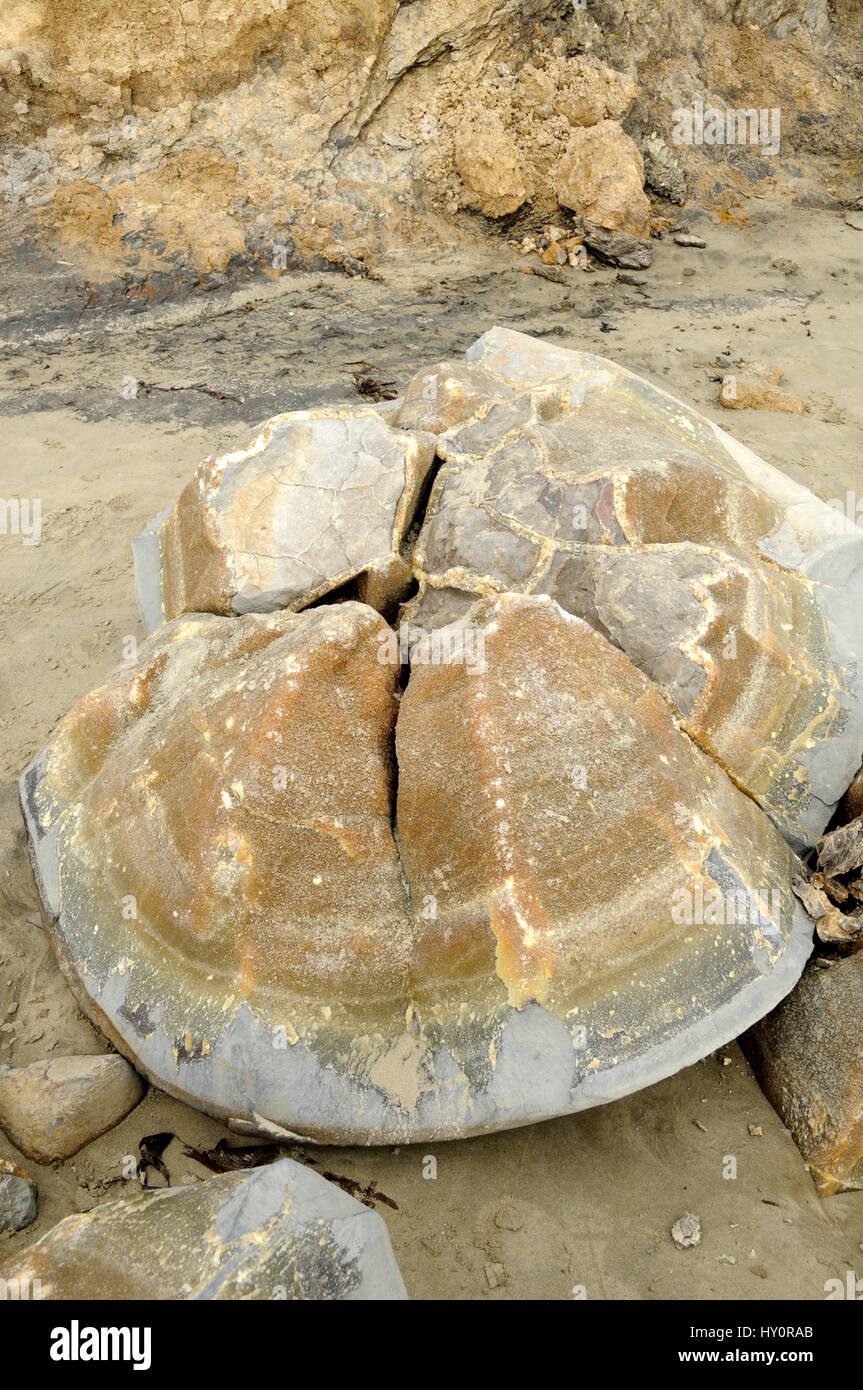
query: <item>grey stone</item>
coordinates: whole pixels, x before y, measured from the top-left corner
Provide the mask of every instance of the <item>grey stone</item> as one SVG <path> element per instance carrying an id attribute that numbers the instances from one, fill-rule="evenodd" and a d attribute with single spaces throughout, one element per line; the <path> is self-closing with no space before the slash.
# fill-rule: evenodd
<path id="1" fill-rule="evenodd" d="M 37 1215 L 37 1188 L 28 1173 L 10 1161 L 0 1158 L 0 1232 L 9 1231 L 18 1231 L 25 1228 L 35 1220 Z"/>
<path id="2" fill-rule="evenodd" d="M 652 246 L 649 239 L 638 237 L 620 230 L 609 230 L 589 221 L 583 223 L 585 244 L 604 260 L 611 264 L 622 268 L 635 270 L 650 267 L 652 259 Z"/>
<path id="3" fill-rule="evenodd" d="M 0 1279 L 39 1281 L 42 1300 L 305 1300 L 377 1301 L 404 1300 L 407 1296 L 382 1217 L 306 1167 L 286 1158 L 269 1166 L 219 1176 L 191 1186 L 157 1190 L 110 1202 L 60 1222 L 37 1243 L 0 1265 Z"/>

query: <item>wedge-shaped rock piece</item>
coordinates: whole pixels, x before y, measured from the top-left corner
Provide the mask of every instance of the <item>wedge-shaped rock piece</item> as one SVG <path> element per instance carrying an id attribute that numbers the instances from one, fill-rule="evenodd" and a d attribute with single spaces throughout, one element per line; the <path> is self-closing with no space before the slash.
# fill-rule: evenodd
<path id="1" fill-rule="evenodd" d="M 406 620 L 425 629 L 457 619 L 477 596 L 509 590 L 550 595 L 614 642 L 671 697 L 686 731 L 767 811 L 795 849 L 812 846 L 858 767 L 863 739 L 863 534 L 830 507 L 755 456 L 706 419 L 650 384 L 603 358 L 556 348 L 508 330 L 494 329 L 472 346 L 464 363 L 445 363 L 415 379 L 406 391 L 405 419 L 416 416 L 418 397 L 438 409 L 423 416 L 438 433 L 438 454 L 447 461 L 435 480 L 415 556 L 420 595 L 405 609 Z"/>
<path id="2" fill-rule="evenodd" d="M 23 1154 L 37 1162 L 44 1164 L 69 1157 L 120 1122 L 141 1100 L 146 1089 L 141 1079 L 123 1058 L 110 1055 L 56 1058 L 22 1067 L 0 1065 L 0 1126 Z"/>
<path id="3" fill-rule="evenodd" d="M 382 1218 L 308 1168 L 286 1158 L 266 1167 L 214 1177 L 196 1185 L 147 1192 L 99 1206 L 86 1214 L 67 1217 L 36 1243 L 0 1266 L 1 1279 L 37 1282 L 42 1300 L 402 1300 L 407 1297 Z"/>
<path id="4" fill-rule="evenodd" d="M 333 1142 L 378 1143 L 455 1137 L 528 1122 L 607 1100 L 653 1082 L 728 1040 L 777 1002 L 796 980 L 811 946 L 811 924 L 787 885 L 801 867 L 765 816 L 676 726 L 669 705 L 621 651 L 550 599 L 512 595 L 481 603 L 470 626 L 446 634 L 450 649 L 419 643 L 408 688 L 399 704 L 397 636 L 373 609 L 355 602 L 237 620 L 204 615 L 173 621 L 147 642 L 138 666 L 83 700 L 22 779 L 22 799 L 54 945 L 83 1009 L 158 1085 L 243 1129 Z M 393 728 L 400 769 L 397 804 Z"/>
<path id="5" fill-rule="evenodd" d="M 430 438 L 392 430 L 379 413 L 368 407 L 298 411 L 271 418 L 248 448 L 204 461 L 174 507 L 160 514 L 133 543 L 139 604 L 149 630 L 187 611 L 234 613 L 299 610 L 350 581 L 358 581 L 358 596 L 383 610 L 399 600 L 411 575 L 404 545 L 434 452 Z"/>
<path id="6" fill-rule="evenodd" d="M 765 1092 L 793 1136 L 823 1196 L 846 1188 L 863 1190 L 863 953 L 859 952 L 844 959 L 833 959 L 826 969 L 813 961 L 787 999 L 742 1039 L 745 1052 Z"/>

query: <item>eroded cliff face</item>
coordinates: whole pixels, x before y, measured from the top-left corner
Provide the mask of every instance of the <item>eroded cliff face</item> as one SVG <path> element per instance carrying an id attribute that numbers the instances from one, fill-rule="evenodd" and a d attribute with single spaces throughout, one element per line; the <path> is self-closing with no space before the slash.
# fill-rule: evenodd
<path id="1" fill-rule="evenodd" d="M 796 194 L 851 200 L 858 194 L 861 119 L 852 95 L 863 48 L 863 25 L 854 0 L 450 0 L 160 0 L 146 6 L 139 0 L 8 0 L 0 21 L 0 110 L 4 199 L 0 209 L 0 247 L 34 243 L 79 265 L 94 281 L 129 275 L 160 295 L 195 277 L 316 262 L 372 267 L 386 251 L 498 234 L 515 218 L 540 219 L 558 212 L 562 164 L 579 131 L 598 127 L 599 156 L 613 162 L 626 134 L 638 149 L 626 162 L 652 191 L 716 201 L 768 180 Z M 698 107 L 754 111 L 773 120 L 699 136 Z M 696 126 L 680 141 L 682 109 L 692 113 Z"/>

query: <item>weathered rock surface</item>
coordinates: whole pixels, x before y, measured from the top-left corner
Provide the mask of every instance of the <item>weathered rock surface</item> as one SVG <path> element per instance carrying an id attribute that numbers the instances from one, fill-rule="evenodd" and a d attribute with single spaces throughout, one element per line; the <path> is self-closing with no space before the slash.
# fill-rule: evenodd
<path id="1" fill-rule="evenodd" d="M 37 1189 L 29 1174 L 9 1160 L 0 1158 L 0 1233 L 7 1231 L 18 1231 L 25 1228 L 35 1220 L 37 1215 Z"/>
<path id="2" fill-rule="evenodd" d="M 486 600 L 458 628 L 414 644 L 411 681 L 399 702 L 400 643 L 377 612 L 355 602 L 235 619 L 203 615 L 174 620 L 147 641 L 137 665 L 81 701 L 22 780 L 22 798 L 51 937 L 83 1009 L 161 1087 L 237 1125 L 337 1142 L 395 1142 L 478 1133 L 579 1109 L 644 1086 L 699 1058 L 763 1014 L 792 986 L 811 947 L 811 925 L 788 887 L 799 865 L 765 816 L 676 725 L 668 703 L 620 650 L 548 597 L 504 595 Z"/>
<path id="3" fill-rule="evenodd" d="M 828 1195 L 843 1188 L 863 1188 L 863 951 L 842 960 L 833 960 L 827 969 L 812 963 L 791 995 L 741 1041 L 765 1092 L 793 1136 L 822 1194 Z"/>
<path id="4" fill-rule="evenodd" d="M 456 168 L 467 189 L 465 205 L 477 207 L 484 215 L 494 218 L 502 217 L 517 210 L 525 200 L 526 189 L 515 144 L 497 113 L 489 112 L 466 118 L 458 128 L 455 139 L 455 156 Z"/>
<path id="5" fill-rule="evenodd" d="M 269 1166 L 211 1178 L 197 1185 L 152 1191 L 104 1204 L 85 1214 L 67 1217 L 34 1245 L 0 1265 L 0 1279 L 39 1281 L 42 1300 L 402 1300 L 407 1297 L 382 1218 L 305 1166 L 285 1158 Z"/>
<path id="6" fill-rule="evenodd" d="M 640 269 L 650 267 L 652 260 L 652 247 L 649 239 L 634 236 L 622 231 L 611 231 L 587 221 L 584 225 L 584 234 L 585 244 L 603 260 L 625 269 Z"/>
<path id="7" fill-rule="evenodd" d="M 767 410 L 782 413 L 805 414 L 805 404 L 801 399 L 778 385 L 783 376 L 782 370 L 762 363 L 743 364 L 735 371 L 724 376 L 719 389 L 719 401 L 726 409 L 748 409 Z"/>
<path id="8" fill-rule="evenodd" d="M 650 204 L 644 190 L 644 168 L 642 156 L 635 143 L 615 120 L 606 120 L 574 132 L 559 166 L 555 188 L 560 203 L 603 229 L 625 231 L 638 238 L 649 234 Z"/>
<path id="9" fill-rule="evenodd" d="M 64 1057 L 23 1067 L 0 1065 L 0 1126 L 20 1151 L 35 1161 L 44 1164 L 69 1157 L 115 1125 L 139 1103 L 146 1089 L 140 1077 L 123 1058 L 113 1055 Z"/>
<path id="10" fill-rule="evenodd" d="M 517 150 L 527 195 L 539 210 L 554 212 L 558 156 L 574 132 L 627 116 L 640 142 L 671 140 L 675 109 L 688 108 L 696 92 L 722 107 L 769 107 L 769 93 L 782 92 L 782 149 L 766 160 L 759 144 L 676 149 L 694 193 L 715 196 L 717 184 L 736 190 L 767 178 L 784 186 L 815 180 L 845 202 L 856 197 L 861 120 L 848 95 L 856 80 L 861 31 L 859 9 L 851 0 L 783 0 L 782 4 L 633 0 L 584 8 L 554 0 L 431 0 L 411 5 L 392 0 L 192 0 L 183 6 L 163 1 L 132 13 L 120 0 L 103 0 L 96 26 L 87 0 L 63 0 L 62 6 L 7 0 L 0 17 L 0 124 L 4 143 L 0 248 L 35 239 L 42 250 L 74 262 L 92 283 L 118 282 L 117 298 L 128 293 L 127 275 L 142 296 L 177 292 L 208 277 L 324 260 L 342 267 L 350 255 L 369 265 L 396 245 L 470 243 L 478 229 L 459 209 L 467 191 L 455 162 L 456 133 L 466 120 L 494 114 Z M 648 150 L 648 175 L 667 197 L 679 193 L 679 180 Z"/>
<path id="11" fill-rule="evenodd" d="M 433 440 L 392 430 L 374 408 L 360 407 L 296 412 L 272 418 L 248 448 L 204 461 L 172 510 L 158 516 L 135 542 L 136 578 L 140 607 L 149 628 L 189 610 L 228 613 L 301 608 L 350 581 L 358 580 L 358 596 L 381 609 L 391 608 L 405 591 L 411 575 L 404 545 L 433 455 Z"/>
<path id="12" fill-rule="evenodd" d="M 420 419 L 438 434 L 438 454 L 446 461 L 435 480 L 414 558 L 420 593 L 405 609 L 405 619 L 427 629 L 453 622 L 480 596 L 507 590 L 550 595 L 621 647 L 672 699 L 683 727 L 767 811 L 795 849 L 812 846 L 858 768 L 863 739 L 863 532 L 851 525 L 837 529 L 835 511 L 674 398 L 605 359 L 553 347 L 508 330 L 493 329 L 468 350 L 465 363 L 442 363 L 409 385 L 400 422 Z"/>

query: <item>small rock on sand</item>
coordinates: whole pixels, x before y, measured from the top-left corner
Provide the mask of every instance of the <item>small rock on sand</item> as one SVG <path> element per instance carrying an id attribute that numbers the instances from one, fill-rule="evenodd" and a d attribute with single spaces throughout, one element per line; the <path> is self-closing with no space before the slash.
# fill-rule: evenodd
<path id="1" fill-rule="evenodd" d="M 701 1240 L 701 1222 L 699 1217 L 691 1213 L 686 1212 L 674 1224 L 671 1229 L 671 1237 L 677 1248 L 682 1250 L 697 1246 Z"/>
<path id="2" fill-rule="evenodd" d="M 20 1151 L 36 1162 L 45 1164 L 67 1158 L 118 1123 L 142 1098 L 147 1087 L 127 1061 L 115 1054 L 99 1056 L 64 1057 L 23 1067 L 0 1066 L 0 1126 Z"/>
<path id="3" fill-rule="evenodd" d="M 780 369 L 761 363 L 742 364 L 735 372 L 727 374 L 721 382 L 719 393 L 720 404 L 727 409 L 746 409 L 767 410 L 782 413 L 805 414 L 805 406 L 803 400 L 778 386 L 783 374 Z"/>

